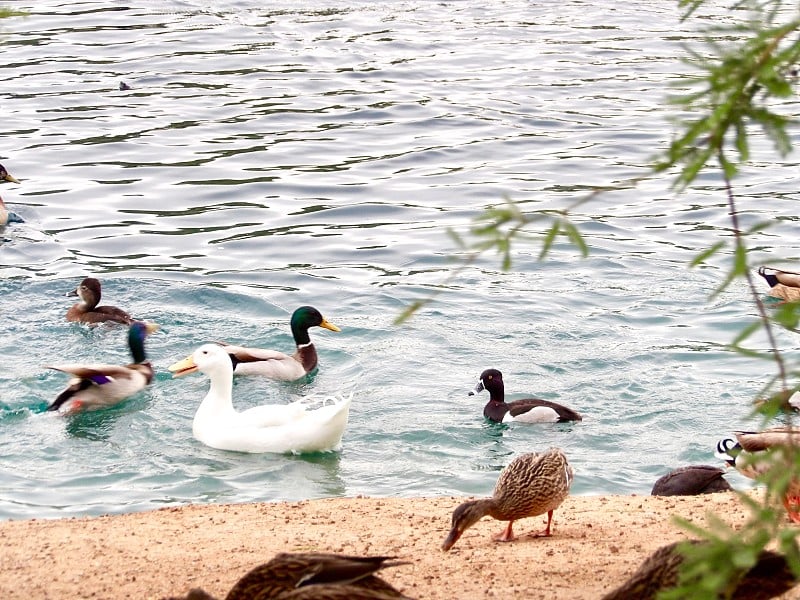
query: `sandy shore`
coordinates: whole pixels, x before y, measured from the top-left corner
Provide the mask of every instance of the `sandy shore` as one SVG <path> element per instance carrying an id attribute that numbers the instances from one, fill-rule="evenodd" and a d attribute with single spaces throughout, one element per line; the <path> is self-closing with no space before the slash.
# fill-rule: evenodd
<path id="1" fill-rule="evenodd" d="M 385 554 L 401 556 L 412 563 L 384 571 L 385 579 L 412 597 L 423 599 L 481 598 L 596 599 L 627 577 L 653 549 L 684 536 L 670 516 L 679 515 L 704 525 L 706 512 L 713 511 L 734 526 L 744 521 L 745 509 L 732 492 L 692 497 L 588 496 L 568 498 L 555 514 L 552 538 L 524 538 L 508 543 L 493 542 L 490 537 L 503 526 L 487 517 L 467 532 L 448 554 L 439 547 L 449 529 L 451 510 L 465 499 L 448 497 L 412 499 L 382 498 L 342 498 L 286 503 L 185 506 L 117 516 L 55 520 L 8 521 L 0 523 L 0 597 L 5 599 L 152 598 L 185 593 L 190 587 L 200 587 L 221 598 L 242 574 L 280 551 L 326 551 L 355 554 Z M 514 529 L 518 534 L 543 528 L 545 517 L 521 520 Z M 783 598 L 800 599 L 800 586 Z"/>

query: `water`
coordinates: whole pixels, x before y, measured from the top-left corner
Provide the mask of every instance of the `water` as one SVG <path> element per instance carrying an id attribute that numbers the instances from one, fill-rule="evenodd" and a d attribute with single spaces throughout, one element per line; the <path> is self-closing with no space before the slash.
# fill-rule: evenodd
<path id="1" fill-rule="evenodd" d="M 770 366 L 731 354 L 726 345 L 755 312 L 742 283 L 713 298 L 729 253 L 698 269 L 686 268 L 692 257 L 717 239 L 730 239 L 725 198 L 714 175 L 704 177 L 697 188 L 677 198 L 664 178 L 625 185 L 671 137 L 663 100 L 681 71 L 680 45 L 693 37 L 670 2 L 592 3 L 466 2 L 334 2 L 152 1 L 135 8 L 114 0 L 68 2 L 14 2 L 30 16 L 2 21 L 0 159 L 24 184 L 0 187 L 4 200 L 27 221 L 0 233 L 0 353 L 0 519 L 123 513 L 174 504 L 373 495 L 489 494 L 499 471 L 516 453 L 561 445 L 576 469 L 575 494 L 647 493 L 657 477 L 676 465 L 714 462 L 713 445 L 733 429 L 758 425 L 748 417 L 751 399 L 771 374 Z M 211 450 L 192 439 L 191 418 L 208 385 L 200 374 L 173 381 L 165 368 L 208 340 L 222 340 L 291 351 L 288 315 L 303 303 L 317 306 L 342 332 L 311 330 L 322 364 L 315 380 L 298 385 L 237 380 L 234 399 L 241 408 L 352 388 L 355 397 L 341 453 L 307 456 L 248 455 Z M 162 325 L 146 346 L 158 373 L 153 386 L 115 409 L 68 419 L 42 412 L 67 379 L 44 365 L 67 360 L 128 361 L 123 330 L 86 328 L 63 321 L 71 300 L 63 296 L 89 273 L 104 281 L 104 300 Z M 622 186 L 581 206 L 574 215 L 593 251 L 587 260 L 563 242 L 541 263 L 535 243 L 515 246 L 513 271 L 504 273 L 490 254 L 448 279 L 455 265 L 448 227 L 464 232 L 484 207 L 513 198 L 526 210 L 566 207 L 597 184 Z M 753 166 L 737 184 L 744 226 L 770 219 L 774 226 L 756 236 L 754 260 L 789 263 L 796 259 L 796 155 L 780 161 L 756 137 Z M 491 366 L 503 370 L 510 398 L 533 394 L 568 404 L 585 415 L 579 424 L 510 427 L 485 423 L 480 412 L 487 397 L 467 397 L 480 372 Z M 441 290 L 435 301 L 402 327 L 392 321 L 409 303 Z M 778 334 L 787 354 L 797 347 L 796 336 Z M 750 484 L 735 474 L 729 477 L 739 488 Z"/>

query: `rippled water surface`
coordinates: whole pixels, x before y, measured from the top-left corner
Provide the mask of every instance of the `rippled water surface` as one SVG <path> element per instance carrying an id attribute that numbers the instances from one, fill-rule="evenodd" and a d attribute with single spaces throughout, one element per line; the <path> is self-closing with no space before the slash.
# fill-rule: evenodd
<path id="1" fill-rule="evenodd" d="M 694 254 L 730 233 L 725 198 L 713 173 L 698 188 L 676 197 L 667 178 L 624 183 L 647 174 L 647 162 L 671 137 L 664 99 L 682 71 L 681 44 L 693 38 L 672 2 L 335 2 L 177 1 L 142 2 L 45 0 L 13 3 L 29 15 L 0 21 L 1 161 L 23 185 L 4 184 L 0 194 L 26 222 L 0 231 L 0 385 L 0 519 L 127 512 L 178 503 L 293 499 L 357 495 L 489 494 L 499 471 L 517 452 L 563 446 L 576 470 L 575 494 L 648 493 L 654 479 L 676 465 L 714 462 L 713 446 L 733 428 L 748 426 L 749 401 L 766 381 L 769 366 L 733 355 L 725 346 L 755 313 L 743 283 L 711 298 L 725 268 L 726 255 L 699 269 L 686 268 Z M 220 339 L 290 351 L 289 314 L 303 303 L 317 306 L 342 332 L 311 330 L 322 361 L 317 378 L 299 385 L 236 380 L 236 406 L 286 402 L 307 393 L 355 392 L 342 452 L 309 456 L 249 455 L 212 450 L 191 438 L 191 418 L 208 385 L 201 374 L 173 381 L 165 368 L 203 342 Z M 43 367 L 57 361 L 128 361 L 123 330 L 107 327 L 90 330 L 64 321 L 68 292 L 89 273 L 104 281 L 104 300 L 162 325 L 146 347 L 159 374 L 151 387 L 117 408 L 68 419 L 42 412 L 65 384 L 65 375 Z M 582 205 L 573 216 L 592 249 L 588 259 L 561 242 L 543 263 L 535 243 L 515 246 L 513 270 L 504 273 L 496 256 L 484 256 L 451 279 L 455 247 L 446 228 L 463 232 L 484 208 L 513 198 L 526 211 L 565 208 L 596 186 L 621 186 Z M 753 166 L 737 183 L 746 226 L 769 219 L 753 259 L 786 263 L 796 259 L 797 156 L 781 161 L 756 139 Z M 509 395 L 534 394 L 570 405 L 585 415 L 579 425 L 509 426 L 489 425 L 480 414 L 487 395 L 467 397 L 480 372 L 491 365 L 504 371 Z M 436 290 L 444 291 L 405 326 L 392 324 L 404 307 Z M 797 338 L 780 334 L 782 349 L 795 350 Z"/>

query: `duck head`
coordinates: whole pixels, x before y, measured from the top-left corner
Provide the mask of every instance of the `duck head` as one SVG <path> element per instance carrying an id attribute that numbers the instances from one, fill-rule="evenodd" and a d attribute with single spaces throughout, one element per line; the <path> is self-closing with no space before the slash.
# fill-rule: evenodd
<path id="1" fill-rule="evenodd" d="M 205 344 L 197 349 L 188 357 L 171 365 L 168 369 L 172 374 L 174 378 L 182 376 L 199 371 L 210 376 L 217 374 L 231 378 L 233 375 L 233 365 L 227 352 L 220 346 L 216 344 Z"/>
<path id="2" fill-rule="evenodd" d="M 489 391 L 491 395 L 494 390 L 502 390 L 504 386 L 501 372 L 496 369 L 487 369 L 482 372 L 475 387 L 468 395 L 473 395 L 479 393 L 485 389 Z"/>
<path id="3" fill-rule="evenodd" d="M 20 181 L 13 177 L 1 163 L 0 166 L 0 179 L 10 182 L 20 184 Z"/>
<path id="4" fill-rule="evenodd" d="M 293 312 L 290 322 L 291 329 L 295 340 L 298 345 L 311 343 L 308 333 L 308 328 L 318 326 L 336 332 L 341 332 L 340 328 L 325 319 L 322 315 L 319 310 L 311 306 L 301 306 Z"/>
<path id="5" fill-rule="evenodd" d="M 726 438 L 717 442 L 715 456 L 726 462 L 730 467 L 735 467 L 737 458 L 743 450 L 740 444 L 736 441 L 730 438 Z"/>
<path id="6" fill-rule="evenodd" d="M 95 307 L 99 304 L 101 297 L 101 285 L 98 279 L 89 277 L 84 279 L 77 288 L 66 293 L 65 296 L 75 296 L 79 297 L 81 301 L 91 309 Z"/>

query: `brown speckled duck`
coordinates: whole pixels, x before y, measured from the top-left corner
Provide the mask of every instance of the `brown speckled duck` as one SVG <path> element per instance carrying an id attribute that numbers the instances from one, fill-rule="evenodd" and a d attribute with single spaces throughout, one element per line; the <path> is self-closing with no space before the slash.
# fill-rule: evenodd
<path id="1" fill-rule="evenodd" d="M 340 332 L 340 328 L 326 320 L 316 308 L 309 306 L 301 306 L 293 312 L 290 324 L 296 347 L 296 352 L 292 356 L 278 351 L 223 344 L 228 353 L 234 357 L 234 374 L 262 376 L 281 381 L 296 381 L 316 370 L 318 363 L 318 355 L 308 333 L 309 328 L 317 326 L 336 332 Z"/>
<path id="2" fill-rule="evenodd" d="M 659 592 L 675 587 L 678 582 L 679 569 L 684 560 L 684 556 L 678 549 L 680 542 L 676 542 L 660 548 L 644 561 L 639 568 L 625 583 L 603 596 L 601 600 L 654 600 Z M 772 551 L 763 550 L 759 556 L 757 563 L 743 575 L 730 598 L 737 600 L 765 600 L 781 595 L 793 587 L 797 582 L 785 557 Z M 694 540 L 688 544 L 697 544 L 706 543 Z"/>
<path id="3" fill-rule="evenodd" d="M 716 455 L 735 468 L 743 475 L 750 478 L 756 478 L 769 470 L 771 461 L 761 461 L 756 459 L 760 455 L 766 455 L 769 451 L 783 448 L 800 446 L 800 429 L 787 427 L 778 427 L 756 432 L 734 432 L 736 440 L 728 438 L 721 440 L 717 445 Z M 795 523 L 800 523 L 800 481 L 795 479 L 790 481 L 783 499 L 783 504 L 791 521 Z"/>
<path id="4" fill-rule="evenodd" d="M 469 395 L 478 393 L 485 389 L 489 392 L 490 398 L 483 411 L 484 416 L 491 421 L 498 422 L 549 423 L 555 422 L 582 421 L 581 415 L 573 410 L 557 403 L 541 399 L 533 398 L 522 399 L 506 402 L 504 398 L 504 385 L 501 371 L 494 369 L 487 369 L 482 372 L 475 388 Z"/>
<path id="5" fill-rule="evenodd" d="M 775 298 L 779 298 L 785 302 L 791 302 L 800 300 L 800 274 L 766 267 L 760 267 L 757 272 L 765 279 L 770 288 L 769 295 Z"/>
<path id="6" fill-rule="evenodd" d="M 66 296 L 78 296 L 80 300 L 69 309 L 66 315 L 67 321 L 91 324 L 96 324 L 109 322 L 130 325 L 134 319 L 125 311 L 114 306 L 98 306 L 101 299 L 101 285 L 98 279 L 89 277 L 84 279 L 76 289 L 68 292 Z"/>
<path id="7" fill-rule="evenodd" d="M 492 497 L 467 501 L 456 508 L 453 513 L 451 530 L 441 546 L 444 551 L 448 551 L 458 540 L 466 530 L 487 515 L 497 520 L 508 521 L 508 525 L 502 533 L 494 538 L 499 541 L 511 541 L 515 539 L 512 528 L 514 520 L 547 514 L 547 525 L 544 531 L 534 534 L 538 536 L 550 536 L 553 511 L 558 508 L 568 495 L 573 478 L 573 471 L 562 451 L 557 448 L 551 448 L 543 453 L 529 453 L 521 455 L 512 461 L 501 473 L 496 483 Z"/>
<path id="8" fill-rule="evenodd" d="M 225 600 L 411 600 L 374 573 L 383 568 L 407 564 L 389 556 L 362 557 L 313 552 L 309 553 L 280 553 L 268 562 L 256 567 L 242 577 L 229 591 Z M 192 589 L 185 599 L 204 599 L 209 596 L 200 589 Z"/>
<path id="9" fill-rule="evenodd" d="M 652 488 L 651 495 L 656 496 L 676 496 L 695 495 L 727 491 L 732 489 L 729 483 L 723 478 L 725 471 L 718 467 L 710 465 L 691 465 L 678 468 L 668 473 L 657 480 Z"/>

